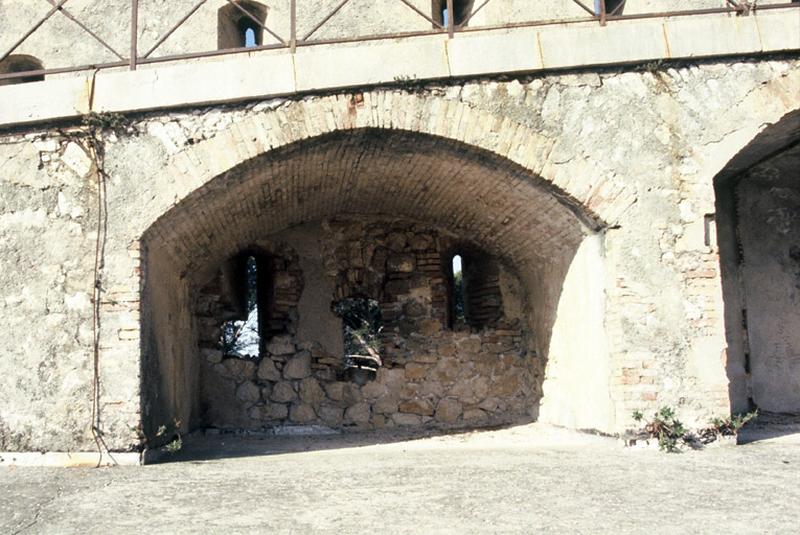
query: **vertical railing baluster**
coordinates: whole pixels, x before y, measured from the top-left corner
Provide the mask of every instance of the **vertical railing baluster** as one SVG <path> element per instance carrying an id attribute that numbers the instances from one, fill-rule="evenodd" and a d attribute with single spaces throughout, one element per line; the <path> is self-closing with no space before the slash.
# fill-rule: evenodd
<path id="1" fill-rule="evenodd" d="M 454 20 L 455 18 L 453 8 L 454 4 L 453 0 L 447 0 L 447 13 L 448 17 L 447 23 L 447 27 L 449 38 L 452 38 L 454 35 L 454 25 L 455 27 Z"/>
<path id="2" fill-rule="evenodd" d="M 290 47 L 291 53 L 294 53 L 296 49 L 297 39 L 297 31 L 296 22 L 297 24 L 296 15 L 297 17 L 296 8 L 296 0 L 291 0 L 290 27 Z"/>
<path id="3" fill-rule="evenodd" d="M 606 0 L 600 0 L 600 25 L 605 27 L 606 23 L 607 14 L 606 9 Z"/>
<path id="4" fill-rule="evenodd" d="M 130 63 L 130 70 L 136 70 L 137 66 L 138 44 L 138 0 L 132 0 L 131 11 L 131 40 Z"/>

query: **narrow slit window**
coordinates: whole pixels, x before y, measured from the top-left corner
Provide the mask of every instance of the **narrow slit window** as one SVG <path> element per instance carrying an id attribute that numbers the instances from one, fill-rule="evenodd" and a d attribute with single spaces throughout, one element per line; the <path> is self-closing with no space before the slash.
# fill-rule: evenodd
<path id="1" fill-rule="evenodd" d="M 225 322 L 222 328 L 221 343 L 223 354 L 244 358 L 257 358 L 260 354 L 259 305 L 258 277 L 258 262 L 254 256 L 248 256 L 244 264 L 244 280 L 245 314 L 244 318 Z"/>
<path id="2" fill-rule="evenodd" d="M 240 43 L 240 47 L 251 48 L 261 45 L 258 32 L 258 26 L 248 17 L 244 17 L 239 21 Z"/>
<path id="3" fill-rule="evenodd" d="M 447 0 L 432 0 L 432 19 L 438 24 L 442 26 L 447 27 L 452 16 L 453 25 L 458 26 L 464 24 L 472 11 L 473 7 L 473 0 L 453 0 L 453 8 L 451 14 L 448 9 Z M 434 24 L 434 28 L 438 27 Z"/>
<path id="4" fill-rule="evenodd" d="M 621 15 L 623 10 L 625 6 L 625 0 L 606 0 L 605 4 L 606 8 L 606 14 L 612 16 L 616 16 Z M 595 14 L 600 16 L 601 10 L 601 0 L 595 0 L 594 5 Z"/>
<path id="5" fill-rule="evenodd" d="M 448 280 L 449 313 L 448 324 L 452 330 L 470 329 L 479 329 L 490 327 L 503 316 L 502 294 L 500 289 L 499 268 L 497 262 L 483 251 L 467 248 L 456 251 L 446 265 L 450 270 L 444 273 Z"/>
<path id="6" fill-rule="evenodd" d="M 266 24 L 267 7 L 261 3 L 249 0 L 234 0 L 221 8 L 218 12 L 218 49 L 243 48 L 251 48 L 261 46 L 263 42 L 263 25 Z"/>
<path id="7" fill-rule="evenodd" d="M 453 293 L 452 306 L 452 318 L 453 328 L 457 329 L 466 325 L 465 307 L 464 290 L 462 266 L 462 257 L 459 255 L 455 255 L 452 260 L 451 267 L 451 272 L 453 283 L 452 289 Z"/>
<path id="8" fill-rule="evenodd" d="M 607 0 L 607 4 L 606 8 L 609 15 L 616 16 L 621 15 L 625 7 L 626 0 Z"/>
<path id="9" fill-rule="evenodd" d="M 256 42 L 255 31 L 253 28 L 247 28 L 245 32 L 245 47 L 249 48 L 257 46 Z"/>

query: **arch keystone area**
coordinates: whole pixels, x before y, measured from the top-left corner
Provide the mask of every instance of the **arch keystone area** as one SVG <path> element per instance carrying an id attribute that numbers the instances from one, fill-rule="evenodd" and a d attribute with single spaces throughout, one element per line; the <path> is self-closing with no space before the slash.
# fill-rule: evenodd
<path id="1" fill-rule="evenodd" d="M 321 318 L 316 325 L 326 325 L 332 302 L 347 296 L 349 287 L 378 301 L 393 334 L 409 300 L 421 299 L 412 309 L 430 311 L 419 328 L 431 351 L 440 344 L 473 347 L 451 326 L 444 259 L 451 251 L 468 250 L 475 264 L 467 268 L 474 294 L 469 300 L 483 316 L 470 318 L 476 324 L 491 319 L 474 337 L 480 349 L 480 337 L 509 337 L 508 346 L 487 345 L 516 358 L 520 378 L 481 375 L 487 368 L 475 366 L 471 379 L 480 397 L 494 391 L 507 409 L 495 414 L 492 400 L 484 402 L 492 422 L 538 415 L 545 366 L 552 346 L 558 350 L 560 364 L 591 351 L 600 362 L 608 358 L 603 330 L 602 272 L 583 268 L 603 259 L 595 231 L 604 224 L 582 202 L 508 157 L 515 147 L 522 160 L 548 154 L 553 142 L 523 126 L 444 99 L 378 92 L 291 102 L 237 121 L 215 136 L 173 155 L 163 180 L 154 182 L 148 217 L 140 219 L 144 278 L 142 302 L 143 392 L 150 432 L 170 413 L 192 425 L 254 425 L 231 397 L 226 403 L 224 381 L 213 382 L 217 374 L 232 373 L 194 359 L 198 348 L 212 352 L 224 310 L 192 320 L 195 303 L 233 303 L 225 277 L 232 272 L 231 262 L 253 248 L 269 251 L 283 284 L 296 284 L 297 313 L 283 310 L 271 326 L 300 322 L 276 347 L 287 348 L 329 343 L 338 336 L 330 330 L 317 340 L 302 323 L 307 317 Z M 576 395 L 553 396 L 546 413 L 552 421 L 583 422 L 579 414 L 591 414 L 597 427 L 613 429 L 613 414 L 606 376 L 589 377 L 591 396 L 580 395 L 580 380 L 564 385 Z M 424 368 L 384 344 L 387 371 L 377 374 L 378 388 L 397 389 L 393 373 L 424 379 Z M 396 241 L 399 228 L 423 245 L 424 252 L 402 249 L 385 264 L 415 273 L 381 280 L 384 261 L 373 260 L 374 249 Z M 257 418 L 323 418 L 324 407 L 276 408 L 266 403 Z M 353 258 L 335 256 L 347 248 L 329 245 L 372 228 L 356 246 L 365 248 L 352 271 L 335 271 Z M 403 410 L 431 412 L 442 396 L 439 386 L 428 386 L 432 398 L 421 405 L 409 398 Z M 463 387 L 453 387 L 461 404 L 480 403 Z M 371 425 L 355 405 L 346 407 L 357 425 Z M 278 403 L 290 403 L 291 393 L 281 385 Z M 587 310 L 580 302 L 590 294 L 595 305 Z M 447 124 L 449 114 L 459 118 L 458 128 Z M 411 417 L 388 415 L 399 422 L 417 421 Z M 395 117 L 395 105 L 413 112 Z M 476 409 L 461 419 L 484 418 Z M 547 388 L 558 391 L 557 373 Z M 219 397 L 203 398 L 205 391 L 219 392 Z M 294 307 L 289 296 L 279 306 Z M 590 412 L 578 407 L 582 404 L 598 407 Z M 561 299 L 564 282 L 571 288 Z"/>
<path id="2" fill-rule="evenodd" d="M 552 185 L 557 194 L 567 202 L 582 207 L 592 227 L 598 228 L 632 202 L 632 196 L 617 179 L 575 176 L 565 181 L 566 175 L 558 173 L 558 165 L 549 162 L 549 155 L 555 141 L 520 123 L 473 108 L 461 102 L 437 96 L 420 96 L 402 92 L 377 90 L 372 92 L 338 95 L 285 102 L 274 109 L 268 109 L 255 113 L 211 138 L 189 146 L 171 157 L 165 174 L 176 179 L 174 200 L 181 200 L 203 184 L 256 156 L 307 139 L 333 132 L 368 128 L 409 131 L 440 137 L 481 149 L 515 163 L 544 183 Z"/>

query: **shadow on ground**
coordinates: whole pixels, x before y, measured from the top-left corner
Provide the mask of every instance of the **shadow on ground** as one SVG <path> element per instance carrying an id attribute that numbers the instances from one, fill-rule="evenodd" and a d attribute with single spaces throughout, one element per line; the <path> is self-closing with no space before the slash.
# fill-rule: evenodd
<path id="1" fill-rule="evenodd" d="M 337 431 L 290 427 L 276 433 L 261 433 L 221 432 L 217 430 L 199 430 L 184 438 L 180 450 L 171 452 L 164 448 L 152 451 L 148 457 L 147 464 L 155 464 L 208 461 L 232 458 L 290 454 L 295 453 L 364 447 L 400 443 L 417 443 L 443 438 L 456 442 L 474 440 L 476 435 L 492 436 L 494 431 L 502 434 L 513 433 L 515 428 L 524 429 L 531 423 L 506 425 L 477 429 L 438 430 L 402 430 L 398 429 L 360 432 L 350 431 L 341 432 Z"/>
<path id="2" fill-rule="evenodd" d="M 360 455 L 359 449 L 374 446 L 389 446 L 400 450 L 423 449 L 446 443 L 453 445 L 462 444 L 469 448 L 574 447 L 598 446 L 604 449 L 624 449 L 616 438 L 533 423 L 526 423 L 477 429 L 441 430 L 403 430 L 399 429 L 357 432 L 351 431 L 342 432 L 306 427 L 288 427 L 272 433 L 221 432 L 217 430 L 200 430 L 183 439 L 183 443 L 179 451 L 169 452 L 165 447 L 152 451 L 146 457 L 147 464 L 192 463 L 204 463 L 229 459 L 283 455 L 334 450 L 352 450 L 353 455 Z M 800 415 L 771 413 L 764 412 L 741 430 L 737 439 L 737 444 L 769 443 L 800 444 Z"/>
<path id="3" fill-rule="evenodd" d="M 737 441 L 738 444 L 747 444 L 756 442 L 772 440 L 781 441 L 800 442 L 800 413 L 786 413 L 760 412 L 758 417 L 741 429 Z"/>

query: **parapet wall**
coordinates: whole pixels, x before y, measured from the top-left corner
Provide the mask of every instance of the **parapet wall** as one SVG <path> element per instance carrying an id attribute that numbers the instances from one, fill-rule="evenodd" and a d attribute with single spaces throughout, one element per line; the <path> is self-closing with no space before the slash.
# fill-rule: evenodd
<path id="1" fill-rule="evenodd" d="M 131 47 L 132 2 L 128 0 L 71 0 L 63 6 L 67 13 L 97 35 L 103 42 L 99 42 L 63 13 L 58 12 L 44 22 L 14 53 L 35 56 L 48 68 L 96 65 L 120 60 L 116 53 L 127 60 Z M 442 23 L 442 2 L 427 0 L 407 0 L 410 6 L 399 0 L 351 0 L 334 12 L 342 0 L 296 0 L 296 38 L 302 42 L 307 35 L 310 42 L 326 42 L 337 39 L 354 39 L 378 35 L 394 35 L 434 30 L 434 26 L 425 16 Z M 225 0 L 208 0 L 193 12 L 197 0 L 173 0 L 169 2 L 138 2 L 137 52 L 142 59 L 184 15 L 192 13 L 148 58 L 214 51 L 225 46 L 224 32 L 226 16 L 238 21 L 245 15 Z M 492 0 L 484 5 L 484 1 L 454 0 L 458 13 L 455 22 L 460 23 L 468 17 L 467 29 L 557 20 L 567 21 L 591 17 L 589 13 L 573 0 Z M 16 0 L 4 0 L 0 5 L 0 17 L 5 22 L 0 35 L 0 55 L 8 49 L 51 10 L 53 4 Z M 258 44 L 268 46 L 288 42 L 291 34 L 291 0 L 239 0 L 241 6 L 258 15 L 264 13 L 263 22 L 273 34 L 259 29 Z M 698 10 L 730 7 L 724 0 L 626 0 L 621 15 Z M 758 6 L 784 3 L 779 0 L 760 0 Z M 594 2 L 582 2 L 593 10 Z"/>
<path id="2" fill-rule="evenodd" d="M 4 99 L 16 105 L 0 107 L 0 128 L 75 117 L 92 112 L 134 112 L 239 101 L 359 87 L 400 84 L 412 87 L 430 80 L 459 80 L 470 77 L 508 75 L 590 67 L 641 64 L 656 67 L 664 62 L 682 59 L 759 55 L 800 50 L 800 18 L 796 4 L 781 9 L 758 11 L 745 17 L 732 13 L 614 20 L 602 27 L 595 21 L 560 24 L 473 28 L 449 38 L 446 33 L 421 33 L 342 42 L 322 40 L 297 48 L 240 49 L 236 54 L 189 59 L 173 56 L 163 63 L 142 64 L 132 71 L 122 62 L 115 67 L 49 75 L 43 81 L 0 87 Z M 81 46 L 71 41 L 58 49 L 69 64 L 70 53 L 83 54 Z M 33 50 L 19 49 L 20 57 L 35 56 L 40 45 L 31 45 Z M 189 44 L 178 39 L 173 45 L 180 51 L 195 50 Z M 398 1 L 392 8 L 403 7 L 414 18 L 430 24 Z M 487 16 L 495 0 L 475 17 Z M 204 31 L 197 31 L 189 37 L 203 39 Z M 360 16 L 351 20 L 367 23 Z M 5 32 L 0 38 L 11 39 Z M 52 46 L 50 40 L 41 46 Z"/>

